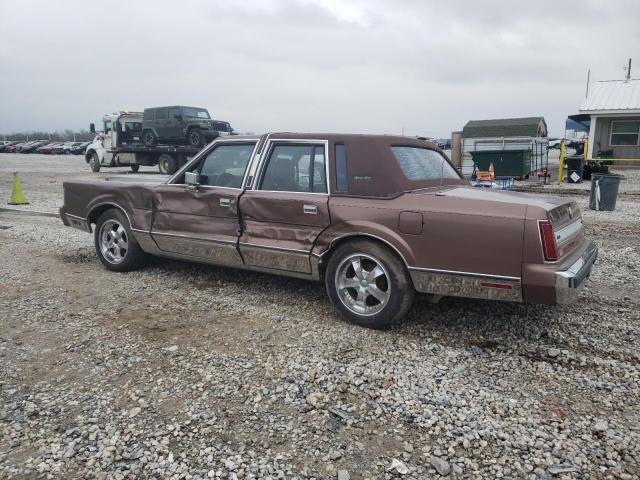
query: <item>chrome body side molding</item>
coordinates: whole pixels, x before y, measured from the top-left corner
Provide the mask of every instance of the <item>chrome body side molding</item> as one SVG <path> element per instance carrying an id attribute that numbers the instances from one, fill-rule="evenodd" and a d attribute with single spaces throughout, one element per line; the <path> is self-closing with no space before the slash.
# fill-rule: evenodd
<path id="1" fill-rule="evenodd" d="M 408 268 L 415 288 L 418 292 L 444 296 L 456 296 L 472 298 L 509 301 L 522 303 L 523 299 L 521 279 L 517 277 L 507 277 L 466 272 Z"/>

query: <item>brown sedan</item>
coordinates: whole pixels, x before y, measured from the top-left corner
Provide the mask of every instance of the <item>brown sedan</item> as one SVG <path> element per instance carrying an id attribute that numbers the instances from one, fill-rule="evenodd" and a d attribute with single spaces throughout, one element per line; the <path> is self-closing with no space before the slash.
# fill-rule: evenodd
<path id="1" fill-rule="evenodd" d="M 363 326 L 382 327 L 403 317 L 410 308 L 416 291 L 435 296 L 456 296 L 530 303 L 570 303 L 588 276 L 598 253 L 594 243 L 584 237 L 578 205 L 567 200 L 470 187 L 439 149 L 431 143 L 405 137 L 334 134 L 276 134 L 228 137 L 214 141 L 164 184 L 136 184 L 113 181 L 76 181 L 64 183 L 64 206 L 59 210 L 64 224 L 95 233 L 95 248 L 102 263 L 111 270 L 126 271 L 139 267 L 147 254 L 324 281 L 331 301 L 344 317 Z"/>

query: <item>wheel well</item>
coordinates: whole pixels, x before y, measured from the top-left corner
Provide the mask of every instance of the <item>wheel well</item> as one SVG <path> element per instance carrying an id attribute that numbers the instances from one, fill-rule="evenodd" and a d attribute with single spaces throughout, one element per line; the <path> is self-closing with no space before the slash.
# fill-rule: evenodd
<path id="1" fill-rule="evenodd" d="M 404 258 L 396 248 L 386 241 L 374 236 L 366 234 L 355 234 L 339 238 L 331 243 L 328 249 L 322 254 L 321 261 L 319 265 L 319 273 L 322 278 L 324 277 L 325 271 L 331 257 L 340 245 L 356 240 L 366 240 L 386 248 L 408 269 L 408 265 Z"/>
<path id="2" fill-rule="evenodd" d="M 112 209 L 116 209 L 121 211 L 129 221 L 129 216 L 122 208 L 115 204 L 103 204 L 98 206 L 91 210 L 89 214 L 87 219 L 89 224 L 95 224 L 100 216 L 106 211 Z M 131 225 L 128 226 L 131 227 Z"/>

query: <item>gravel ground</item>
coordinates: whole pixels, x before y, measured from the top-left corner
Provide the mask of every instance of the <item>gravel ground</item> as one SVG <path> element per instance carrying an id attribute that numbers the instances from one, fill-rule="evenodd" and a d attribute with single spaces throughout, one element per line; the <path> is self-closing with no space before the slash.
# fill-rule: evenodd
<path id="1" fill-rule="evenodd" d="M 121 275 L 104 269 L 94 255 L 91 235 L 65 227 L 55 218 L 0 212 L 0 312 L 0 478 L 225 478 L 376 479 L 387 478 L 640 478 L 640 341 L 640 303 L 637 293 L 640 277 L 640 199 L 622 196 L 615 212 L 586 211 L 586 196 L 578 195 L 588 234 L 600 245 L 600 257 L 589 282 L 573 306 L 534 306 L 450 298 L 434 305 L 420 298 L 404 323 L 388 331 L 371 331 L 347 324 L 334 313 L 320 284 L 259 274 L 159 260 L 139 271 Z M 55 210 L 61 202 L 60 184 L 62 177 L 87 175 L 71 164 L 63 173 L 34 168 L 25 184 L 37 210 Z M 0 192 L 4 194 L 8 174 L 0 170 Z"/>

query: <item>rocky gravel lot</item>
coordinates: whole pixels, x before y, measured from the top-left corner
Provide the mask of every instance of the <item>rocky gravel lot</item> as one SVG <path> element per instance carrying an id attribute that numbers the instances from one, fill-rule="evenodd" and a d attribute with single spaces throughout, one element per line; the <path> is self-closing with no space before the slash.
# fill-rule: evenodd
<path id="1" fill-rule="evenodd" d="M 640 479 L 640 297 L 640 200 L 634 194 L 620 198 L 618 212 L 589 212 L 585 195 L 578 195 L 588 233 L 600 246 L 600 256 L 589 283 L 574 306 L 532 306 L 451 298 L 434 305 L 420 298 L 404 323 L 388 331 L 366 330 L 343 322 L 330 306 L 322 285 L 259 274 L 159 260 L 140 271 L 121 275 L 104 269 L 95 257 L 91 235 L 64 227 L 57 218 L 0 213 L 0 478 L 49 478 L 177 478 L 420 479 L 435 478 Z M 36 167 L 25 182 L 35 210 L 51 211 L 61 203 L 60 181 L 66 175 L 85 175 L 70 164 L 68 172 L 48 172 Z M 7 175 L 0 164 L 0 194 L 6 195 Z"/>

